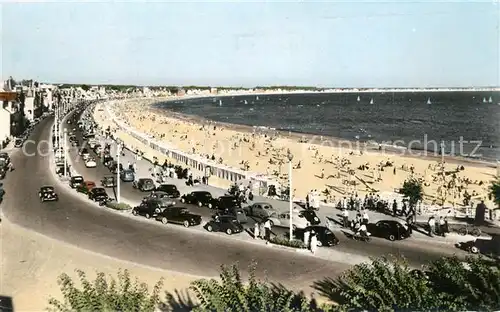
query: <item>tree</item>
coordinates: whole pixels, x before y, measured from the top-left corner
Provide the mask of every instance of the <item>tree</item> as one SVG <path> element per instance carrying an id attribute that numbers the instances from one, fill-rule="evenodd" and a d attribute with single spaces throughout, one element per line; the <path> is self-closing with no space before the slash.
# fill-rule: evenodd
<path id="1" fill-rule="evenodd" d="M 500 176 L 499 176 L 494 180 L 492 181 L 489 189 L 490 193 L 491 196 L 493 200 L 497 205 L 500 210 Z"/>
<path id="2" fill-rule="evenodd" d="M 422 182 L 418 180 L 415 178 L 410 178 L 404 182 L 402 188 L 400 189 L 400 193 L 409 199 L 409 203 L 411 207 L 415 207 L 417 203 L 423 199 L 423 187 Z"/>
<path id="3" fill-rule="evenodd" d="M 339 303 L 340 308 L 344 310 L 387 311 L 399 311 L 404 310 L 427 311 L 435 310 L 450 311 L 465 311 L 469 310 L 492 311 L 500 309 L 500 272 L 498 267 L 480 258 L 468 258 L 464 261 L 455 257 L 444 257 L 429 264 L 426 271 L 412 270 L 404 260 L 390 261 L 384 258 L 375 260 L 370 264 L 365 263 L 355 266 L 337 279 L 327 279 L 315 283 L 314 287 L 330 299 Z"/>
<path id="4" fill-rule="evenodd" d="M 77 311 L 102 311 L 106 312 L 117 311 L 127 312 L 144 311 L 149 311 L 153 312 L 160 302 L 160 298 L 159 294 L 163 285 L 163 280 L 157 282 L 150 293 L 145 283 L 140 283 L 137 279 L 133 281 L 130 276 L 129 272 L 126 270 L 118 272 L 118 281 L 111 277 L 107 280 L 104 273 L 98 271 L 96 279 L 92 282 L 88 280 L 86 274 L 80 270 L 76 270 L 82 288 L 78 288 L 70 277 L 66 274 L 59 275 L 58 282 L 64 298 L 62 302 L 52 298 L 49 301 L 49 310 L 62 312 Z"/>
<path id="5" fill-rule="evenodd" d="M 191 288 L 194 292 L 199 302 L 199 306 L 194 309 L 194 311 L 222 311 L 259 311 L 263 312 L 267 311 L 272 312 L 276 311 L 291 312 L 311 312 L 315 310 L 314 303 L 305 298 L 304 294 L 296 294 L 282 286 L 276 286 L 257 280 L 255 273 L 255 265 L 250 266 L 250 275 L 246 286 L 243 282 L 237 267 L 234 265 L 230 267 L 221 266 L 220 282 L 214 279 L 208 280 L 203 279 L 193 282 Z"/>

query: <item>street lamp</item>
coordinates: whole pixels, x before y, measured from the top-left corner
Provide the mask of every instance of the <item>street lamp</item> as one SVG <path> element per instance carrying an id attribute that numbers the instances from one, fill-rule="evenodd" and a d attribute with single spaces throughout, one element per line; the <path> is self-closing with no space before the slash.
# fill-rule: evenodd
<path id="1" fill-rule="evenodd" d="M 291 241 L 293 238 L 293 199 L 292 178 L 292 164 L 293 156 L 289 148 L 287 151 L 287 157 L 289 161 L 289 212 L 290 216 L 289 233 L 289 240 Z"/>
<path id="2" fill-rule="evenodd" d="M 117 155 L 116 153 L 117 159 L 117 173 L 116 180 L 117 180 L 116 184 L 117 192 L 116 190 L 117 198 L 117 203 L 120 203 L 120 162 L 121 146 L 121 142 L 119 141 L 116 142 L 117 146 Z"/>

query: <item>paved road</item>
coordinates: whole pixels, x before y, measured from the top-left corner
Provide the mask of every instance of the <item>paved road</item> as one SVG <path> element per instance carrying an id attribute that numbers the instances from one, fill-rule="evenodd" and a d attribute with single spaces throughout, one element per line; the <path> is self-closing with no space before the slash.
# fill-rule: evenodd
<path id="1" fill-rule="evenodd" d="M 444 254 L 450 255 L 454 253 L 464 256 L 466 254 L 461 251 L 456 249 L 451 243 L 447 246 L 441 243 L 433 245 L 420 241 L 416 241 L 408 240 L 396 242 L 390 242 L 384 239 L 375 238 L 369 243 L 360 242 L 349 239 L 340 234 L 341 244 L 334 249 L 340 251 L 352 254 L 356 254 L 369 257 L 392 254 L 395 255 L 403 255 L 408 258 L 410 263 L 417 266 L 422 264 L 429 260 L 435 259 Z M 87 179 L 95 181 L 99 181 L 103 176 L 111 174 L 108 169 L 98 162 L 97 168 L 87 169 L 82 161 L 73 161 L 74 169 L 81 174 Z M 131 183 L 122 183 L 121 192 L 121 196 L 130 202 L 139 203 L 146 194 L 131 187 Z M 182 193 L 191 192 L 189 191 L 201 189 L 210 191 L 215 196 L 219 196 L 225 191 L 209 186 L 186 187 L 184 180 L 170 179 L 169 183 L 175 184 Z M 192 211 L 201 215 L 206 221 L 214 213 L 207 208 L 201 208 L 191 205 L 183 205 Z M 141 173 L 140 177 L 150 177 L 148 169 L 150 165 L 146 160 L 137 161 L 138 169 Z M 123 165 L 128 160 L 134 161 L 134 157 L 127 151 L 126 156 L 121 158 Z M 274 227 L 273 232 L 279 235 L 285 235 L 287 231 L 286 229 Z M 275 206 L 284 205 L 275 200 L 264 199 Z M 325 215 L 326 209 L 321 209 L 319 215 L 322 220 L 325 220 Z M 244 226 L 252 228 L 255 220 L 249 218 L 249 222 Z M 72 159 L 78 159 L 77 151 L 72 151 Z M 114 196 L 113 190 L 108 190 L 109 196 Z M 77 136 L 81 141 L 81 137 L 77 130 Z M 248 235 L 245 232 L 238 235 Z"/>

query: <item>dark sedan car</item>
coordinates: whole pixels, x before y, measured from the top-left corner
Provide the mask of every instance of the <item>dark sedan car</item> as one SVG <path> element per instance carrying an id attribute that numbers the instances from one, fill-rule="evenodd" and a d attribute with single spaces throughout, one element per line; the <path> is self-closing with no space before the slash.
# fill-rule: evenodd
<path id="1" fill-rule="evenodd" d="M 132 213 L 132 214 L 136 216 L 139 215 L 146 217 L 148 219 L 152 217 L 155 217 L 160 213 L 166 208 L 169 207 L 160 200 L 154 199 L 150 199 L 152 200 L 143 201 L 140 205 L 133 208 Z"/>
<path id="2" fill-rule="evenodd" d="M 69 183 L 71 188 L 77 188 L 83 185 L 84 181 L 84 178 L 81 176 L 72 176 Z"/>
<path id="3" fill-rule="evenodd" d="M 481 254 L 485 255 L 494 259 L 496 258 L 500 259 L 500 236 L 496 235 L 489 239 L 485 239 L 477 238 L 477 239 L 465 242 L 460 242 L 456 244 L 457 247 L 474 254 Z"/>
<path id="4" fill-rule="evenodd" d="M 58 201 L 58 196 L 55 191 L 54 187 L 50 186 L 45 186 L 41 187 L 38 194 L 41 202 L 50 201 Z"/>
<path id="5" fill-rule="evenodd" d="M 243 227 L 234 216 L 214 216 L 205 226 L 206 230 L 210 232 L 214 231 L 219 232 L 224 232 L 229 235 L 243 232 L 244 228 Z"/>
<path id="6" fill-rule="evenodd" d="M 407 238 L 411 236 L 409 229 L 404 225 L 397 221 L 393 220 L 383 220 L 373 223 L 368 224 L 367 227 L 368 232 L 374 237 L 378 237 L 385 238 L 391 241 L 400 240 Z"/>
<path id="7" fill-rule="evenodd" d="M 215 203 L 214 208 L 223 211 L 228 210 L 236 207 L 241 209 L 241 201 L 239 201 L 236 197 L 232 196 L 229 196 L 225 195 L 227 196 L 222 196 L 216 199 Z"/>
<path id="8" fill-rule="evenodd" d="M 338 244 L 339 240 L 334 233 L 324 226 L 320 226 L 314 225 L 315 226 L 310 226 L 303 229 L 295 229 L 294 233 L 297 239 L 304 240 L 304 234 L 307 230 L 310 233 L 314 232 L 317 236 L 317 247 L 326 246 L 334 246 Z"/>
<path id="9" fill-rule="evenodd" d="M 210 192 L 206 191 L 193 191 L 193 192 L 186 194 L 184 194 L 181 198 L 181 203 L 195 204 L 199 206 L 200 207 L 205 206 L 211 209 L 214 205 L 215 204 L 215 200 L 212 196 Z"/>
<path id="10" fill-rule="evenodd" d="M 143 192 L 149 192 L 155 190 L 155 185 L 153 180 L 149 178 L 141 178 L 136 181 L 133 182 L 132 186 L 137 189 Z"/>
<path id="11" fill-rule="evenodd" d="M 202 222 L 202 217 L 199 215 L 190 213 L 186 208 L 182 207 L 167 207 L 163 211 L 156 215 L 156 220 L 160 221 L 164 224 L 171 223 L 182 224 L 186 227 L 198 225 Z"/>
<path id="12" fill-rule="evenodd" d="M 106 188 L 113 187 L 117 186 L 116 185 L 115 180 L 116 180 L 114 176 L 107 176 L 102 179 L 101 180 L 101 185 Z"/>
<path id="13" fill-rule="evenodd" d="M 180 197 L 180 193 L 176 186 L 177 185 L 169 184 L 162 184 L 156 188 L 156 191 L 166 192 L 165 193 L 172 198 L 178 198 Z"/>
<path id="14" fill-rule="evenodd" d="M 106 192 L 104 188 L 97 187 L 93 187 L 95 188 L 90 189 L 88 193 L 88 198 L 92 200 L 100 203 L 105 202 L 109 200 L 109 197 Z"/>
<path id="15" fill-rule="evenodd" d="M 321 223 L 321 222 L 315 211 L 312 209 L 304 209 L 306 210 L 302 210 L 298 213 L 301 215 L 312 225 L 316 225 Z"/>

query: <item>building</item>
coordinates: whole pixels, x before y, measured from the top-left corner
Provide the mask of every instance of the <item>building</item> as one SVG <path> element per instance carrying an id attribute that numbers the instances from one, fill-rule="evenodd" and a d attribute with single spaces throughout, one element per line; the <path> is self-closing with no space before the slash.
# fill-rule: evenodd
<path id="1" fill-rule="evenodd" d="M 6 146 L 11 138 L 12 133 L 11 130 L 11 122 L 12 112 L 14 112 L 17 106 L 16 107 L 17 92 L 1 91 L 0 94 L 0 103 L 3 103 L 0 107 L 0 149 Z"/>
<path id="2" fill-rule="evenodd" d="M 213 87 L 210 89 L 210 93 L 213 94 L 217 94 L 218 92 L 217 88 Z"/>

